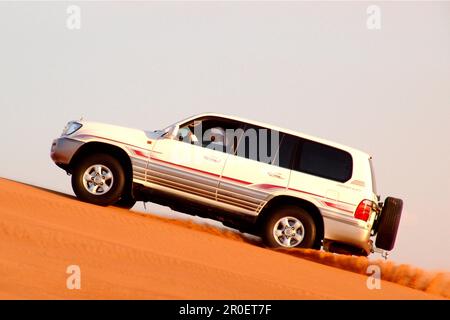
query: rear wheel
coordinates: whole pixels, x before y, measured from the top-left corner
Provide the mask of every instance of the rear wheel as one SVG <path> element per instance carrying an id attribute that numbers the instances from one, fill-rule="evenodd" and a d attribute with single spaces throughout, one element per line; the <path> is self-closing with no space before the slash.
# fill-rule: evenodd
<path id="1" fill-rule="evenodd" d="M 271 215 L 269 215 L 262 227 L 262 238 L 267 246 L 275 248 L 313 248 L 316 240 L 316 227 L 313 219 L 309 213 L 303 209 L 296 206 L 289 205 L 276 208 Z"/>
<path id="2" fill-rule="evenodd" d="M 120 198 L 123 192 L 125 184 L 125 174 L 120 162 L 111 155 L 102 153 L 90 155 L 80 160 L 76 165 L 73 171 L 72 178 L 72 187 L 78 198 L 84 201 L 95 204 L 105 206 L 111 205 L 117 202 Z"/>
<path id="3" fill-rule="evenodd" d="M 403 200 L 391 197 L 387 197 L 384 203 L 379 222 L 377 231 L 377 235 L 375 244 L 377 248 L 389 251 L 393 249 L 395 242 L 400 221 L 403 204 Z"/>

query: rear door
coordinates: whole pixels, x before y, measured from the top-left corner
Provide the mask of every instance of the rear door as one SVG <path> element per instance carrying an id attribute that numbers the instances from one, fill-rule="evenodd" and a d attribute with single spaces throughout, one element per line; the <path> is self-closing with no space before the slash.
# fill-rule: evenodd
<path id="1" fill-rule="evenodd" d="M 228 157 L 221 177 L 218 192 L 217 201 L 233 205 L 238 209 L 249 214 L 256 215 L 274 193 L 281 191 L 287 188 L 290 177 L 290 168 L 292 156 L 295 149 L 295 142 L 291 141 L 288 135 L 276 131 L 254 125 L 244 124 L 242 134 L 238 135 L 239 143 L 234 153 Z"/>
<path id="2" fill-rule="evenodd" d="M 346 183 L 352 176 L 353 165 L 352 156 L 347 152 L 331 146 L 306 139 L 300 139 L 299 156 L 294 160 L 289 187 L 289 190 L 296 192 L 299 196 L 309 198 L 320 207 L 324 209 L 323 213 L 328 212 L 332 213 L 337 212 L 352 215 L 354 206 L 346 195 L 351 194 L 354 187 Z"/>

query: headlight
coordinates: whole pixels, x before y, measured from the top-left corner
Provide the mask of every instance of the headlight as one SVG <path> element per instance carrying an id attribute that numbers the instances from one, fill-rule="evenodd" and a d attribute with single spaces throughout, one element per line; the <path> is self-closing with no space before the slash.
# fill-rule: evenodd
<path id="1" fill-rule="evenodd" d="M 62 133 L 62 136 L 67 136 L 72 134 L 78 130 L 82 127 L 82 124 L 81 124 L 77 122 L 69 122 L 65 127 Z"/>

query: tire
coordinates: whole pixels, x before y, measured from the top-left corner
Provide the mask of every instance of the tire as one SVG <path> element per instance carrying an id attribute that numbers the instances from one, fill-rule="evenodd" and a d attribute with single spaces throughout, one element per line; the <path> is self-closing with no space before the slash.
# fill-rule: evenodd
<path id="1" fill-rule="evenodd" d="M 124 196 L 114 204 L 114 206 L 125 209 L 130 209 L 136 204 L 136 200 L 131 197 L 132 196 L 126 195 L 128 196 Z"/>
<path id="2" fill-rule="evenodd" d="M 403 204 L 403 200 L 391 197 L 387 197 L 384 203 L 379 222 L 378 227 L 376 240 L 375 245 L 378 248 L 389 251 L 393 249 L 394 247 L 400 221 Z"/>
<path id="3" fill-rule="evenodd" d="M 265 244 L 269 247 L 274 248 L 314 248 L 316 241 L 316 227 L 313 219 L 309 213 L 303 209 L 299 207 L 291 205 L 277 207 L 267 218 L 262 225 L 261 235 Z M 301 225 L 296 227 L 297 220 Z M 289 227 L 292 231 L 288 231 Z"/>
<path id="4" fill-rule="evenodd" d="M 118 160 L 109 154 L 101 153 L 89 155 L 79 161 L 74 168 L 72 176 L 72 187 L 74 192 L 79 199 L 94 204 L 104 206 L 112 205 L 118 201 L 121 197 L 125 186 L 125 174 L 121 164 Z"/>

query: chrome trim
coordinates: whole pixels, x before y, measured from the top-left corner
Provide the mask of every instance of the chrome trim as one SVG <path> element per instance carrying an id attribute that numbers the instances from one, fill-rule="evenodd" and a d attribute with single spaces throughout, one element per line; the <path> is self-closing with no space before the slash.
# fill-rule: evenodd
<path id="1" fill-rule="evenodd" d="M 176 168 L 166 164 L 160 164 L 156 161 L 150 160 L 145 167 L 143 161 L 133 157 L 133 175 L 134 179 L 178 190 L 183 192 L 190 193 L 225 204 L 248 211 L 252 211 L 252 215 L 257 215 L 268 200 L 270 196 L 269 192 L 252 189 L 250 185 L 240 185 L 221 180 L 221 178 L 198 172 Z"/>
<path id="2" fill-rule="evenodd" d="M 221 180 L 219 186 L 217 193 L 217 200 L 220 202 L 224 202 L 235 205 L 235 206 L 250 209 L 258 214 L 263 206 L 268 200 L 270 196 L 270 193 L 254 189 L 251 188 L 251 185 L 241 185 Z"/>
<path id="3" fill-rule="evenodd" d="M 367 229 L 367 223 L 361 220 L 357 220 L 352 216 L 348 216 L 338 212 L 325 208 L 321 207 L 323 208 L 319 208 L 324 218 L 330 219 L 353 226 L 363 229 Z"/>
<path id="4" fill-rule="evenodd" d="M 150 161 L 149 162 L 145 171 L 145 181 L 150 183 L 172 188 L 181 191 L 188 193 L 192 193 L 210 199 L 215 200 L 216 196 L 216 190 L 218 183 L 218 179 L 212 178 L 208 178 L 205 174 L 197 173 L 191 173 L 185 170 L 171 167 L 168 165 L 163 165 Z"/>
<path id="5" fill-rule="evenodd" d="M 180 180 L 190 182 L 194 184 L 204 185 L 211 188 L 217 188 L 218 182 L 218 178 L 208 178 L 208 176 L 204 174 L 198 173 L 191 173 L 187 170 L 183 170 L 167 166 L 168 165 L 161 165 L 150 162 L 147 169 L 147 175 L 150 179 L 152 174 L 160 176 L 161 178 L 166 177 L 167 180 Z"/>
<path id="6" fill-rule="evenodd" d="M 133 179 L 136 179 L 144 181 L 146 180 L 146 178 L 147 160 L 144 160 L 136 157 L 130 156 L 131 161 L 132 165 Z"/>
<path id="7" fill-rule="evenodd" d="M 164 186 L 160 184 L 156 184 L 151 182 L 142 182 L 135 180 L 133 182 L 140 183 L 148 188 L 155 189 L 166 193 L 175 195 L 183 197 L 194 201 L 201 204 L 204 204 L 224 210 L 238 213 L 244 215 L 255 217 L 258 216 L 256 212 L 242 208 L 237 208 L 236 206 L 228 204 L 223 202 L 219 202 L 213 199 L 206 198 L 203 196 L 187 192 L 184 189 L 183 191 L 175 189 L 171 187 Z"/>
<path id="8" fill-rule="evenodd" d="M 153 177 L 148 179 L 147 178 L 147 182 L 152 182 L 150 183 L 158 184 L 182 191 L 196 194 L 209 199 L 215 200 L 215 191 L 210 191 L 197 188 L 190 186 L 185 183 L 166 180 L 155 177 Z"/>

